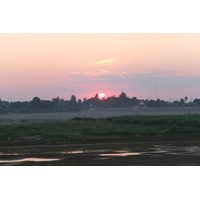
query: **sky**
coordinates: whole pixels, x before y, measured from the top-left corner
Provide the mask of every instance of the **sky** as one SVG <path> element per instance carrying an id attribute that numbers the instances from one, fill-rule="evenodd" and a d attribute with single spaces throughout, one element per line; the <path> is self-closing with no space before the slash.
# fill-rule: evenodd
<path id="1" fill-rule="evenodd" d="M 13 1 L 9 0 L 2 3 L 0 15 L 2 19 L 0 29 L 0 99 L 11 101 L 28 101 L 37 96 L 43 99 L 51 99 L 58 96 L 66 100 L 74 95 L 79 99 L 94 97 L 98 93 L 105 93 L 106 97 L 117 96 L 122 92 L 126 93 L 128 97 L 135 97 L 143 99 L 160 99 L 174 101 L 187 96 L 189 101 L 200 97 L 199 91 L 200 81 L 200 72 L 199 68 L 200 62 L 200 30 L 198 24 L 199 15 L 198 4 L 192 0 L 188 3 L 187 1 L 170 0 L 164 3 L 158 0 L 153 0 L 131 1 L 98 0 L 94 2 L 91 0 L 66 2 L 61 0 L 57 3 L 44 0 L 29 2 L 25 0 Z"/>
<path id="2" fill-rule="evenodd" d="M 5 100 L 18 101 L 32 100 L 36 95 L 42 99 L 51 99 L 58 96 L 66 100 L 70 99 L 71 95 L 75 95 L 79 99 L 94 97 L 96 93 L 103 92 L 107 96 L 118 96 L 121 92 L 125 92 L 128 97 L 136 97 L 142 99 L 147 99 L 178 100 L 187 96 L 189 101 L 195 98 L 200 98 L 199 88 L 200 88 L 200 33 L 0 33 L 0 56 L 1 64 L 0 85 L 1 91 L 0 98 Z"/>

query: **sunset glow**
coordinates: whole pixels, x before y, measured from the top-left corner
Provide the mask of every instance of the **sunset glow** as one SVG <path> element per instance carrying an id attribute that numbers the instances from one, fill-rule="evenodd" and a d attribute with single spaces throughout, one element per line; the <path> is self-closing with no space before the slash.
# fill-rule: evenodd
<path id="1" fill-rule="evenodd" d="M 193 98 L 200 98 L 199 88 L 200 84 L 200 34 L 194 34 L 190 33 L 186 34 L 162 34 L 156 33 L 154 34 L 124 33 L 119 34 L 115 33 L 43 33 L 0 33 L 0 40 L 1 71 L 0 75 L 1 99 L 16 101 L 31 100 L 34 96 L 38 96 L 42 99 L 51 99 L 57 96 L 69 100 L 72 94 L 81 99 L 92 97 L 97 91 L 105 91 L 107 97 L 115 95 L 117 96 L 123 91 L 130 97 L 136 97 L 144 99 L 154 99 L 158 98 L 168 100 L 170 95 L 174 100 L 182 98 L 186 96 Z"/>

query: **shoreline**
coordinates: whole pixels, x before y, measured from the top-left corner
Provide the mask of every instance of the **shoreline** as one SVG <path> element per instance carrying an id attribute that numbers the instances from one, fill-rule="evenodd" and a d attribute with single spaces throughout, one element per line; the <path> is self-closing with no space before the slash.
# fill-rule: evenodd
<path id="1" fill-rule="evenodd" d="M 164 108 L 160 107 L 162 108 L 108 108 L 102 109 L 98 108 L 94 108 L 87 110 L 82 110 L 78 112 L 71 112 L 49 113 L 26 113 L 12 114 L 8 114 L 0 115 L 0 123 L 17 123 L 25 121 L 26 122 L 40 122 L 44 121 L 61 120 L 69 120 L 75 117 L 85 117 L 98 118 L 102 118 L 120 116 L 125 116 L 125 115 L 129 116 L 131 115 L 136 116 L 143 115 L 147 116 L 166 115 L 175 115 L 196 114 L 200 114 L 200 108 L 198 107 L 189 107 L 173 108 L 175 107 L 169 108 Z"/>

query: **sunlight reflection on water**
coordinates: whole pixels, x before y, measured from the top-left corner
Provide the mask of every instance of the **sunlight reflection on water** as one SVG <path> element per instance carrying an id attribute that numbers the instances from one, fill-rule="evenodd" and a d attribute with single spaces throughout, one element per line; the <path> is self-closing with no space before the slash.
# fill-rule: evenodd
<path id="1" fill-rule="evenodd" d="M 54 149 L 50 148 L 46 149 L 41 147 L 38 151 L 42 151 L 43 155 L 52 153 L 52 158 L 29 158 L 34 156 L 37 157 L 43 157 L 37 153 L 37 155 L 34 155 L 35 151 L 30 151 L 29 149 L 28 153 L 31 152 L 31 156 L 27 154 L 26 156 L 27 152 L 23 153 L 24 151 L 23 152 L 13 149 L 11 154 L 10 150 L 4 153 L 0 152 L 1 157 L 6 159 L 0 159 L 0 163 L 12 163 L 10 164 L 1 164 L 4 165 L 16 165 L 17 162 L 23 162 L 30 161 L 34 162 L 57 161 L 65 159 L 69 159 L 73 158 L 77 156 L 77 160 L 79 156 L 85 156 L 92 155 L 91 159 L 111 159 L 116 157 L 135 156 L 141 155 L 148 156 L 163 156 L 168 154 L 179 155 L 190 155 L 199 156 L 200 154 L 200 146 L 191 146 L 177 145 L 174 143 L 167 143 L 165 144 L 160 144 L 148 146 L 144 146 L 144 148 L 140 148 L 134 147 L 132 148 L 128 146 L 128 148 L 123 146 L 123 148 L 118 147 L 114 149 L 110 148 L 109 150 L 109 147 L 104 149 L 101 147 L 97 149 L 93 147 L 90 149 L 85 150 L 87 149 L 82 150 L 79 146 L 77 149 L 66 149 L 65 147 L 61 149 Z M 20 159 L 18 156 L 11 156 L 14 155 L 20 155 Z M 6 154 L 6 157 L 2 156 Z M 23 159 L 22 157 L 23 154 Z M 8 158 L 10 157 L 11 159 Z M 17 158 L 15 159 L 12 158 Z"/>
<path id="2" fill-rule="evenodd" d="M 53 159 L 39 158 L 25 158 L 23 159 L 9 160 L 0 160 L 0 163 L 4 163 L 17 162 L 34 161 L 35 162 L 52 161 L 57 161 L 61 159 Z"/>
<path id="3" fill-rule="evenodd" d="M 62 154 L 71 154 L 86 153 L 95 153 L 108 151 L 112 151 L 113 153 L 113 150 L 111 149 L 100 149 L 98 150 L 82 150 L 74 151 L 60 152 Z"/>
<path id="4" fill-rule="evenodd" d="M 140 153 L 136 152 L 138 153 L 130 152 L 123 152 L 125 153 L 120 153 L 106 154 L 100 154 L 100 156 L 123 156 L 136 155 L 140 155 L 144 153 L 142 152 L 138 152 Z"/>

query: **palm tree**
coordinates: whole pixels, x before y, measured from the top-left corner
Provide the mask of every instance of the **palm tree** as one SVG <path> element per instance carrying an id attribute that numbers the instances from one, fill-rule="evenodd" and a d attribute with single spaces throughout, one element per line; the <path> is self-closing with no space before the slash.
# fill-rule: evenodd
<path id="1" fill-rule="evenodd" d="M 188 98 L 186 95 L 184 99 L 185 101 L 185 103 L 188 99 Z"/>

